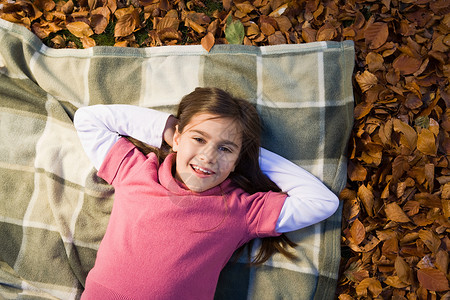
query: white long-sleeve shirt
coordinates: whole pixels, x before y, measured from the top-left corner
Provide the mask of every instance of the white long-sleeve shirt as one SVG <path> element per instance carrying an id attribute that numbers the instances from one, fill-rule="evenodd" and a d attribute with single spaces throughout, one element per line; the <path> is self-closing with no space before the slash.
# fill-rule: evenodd
<path id="1" fill-rule="evenodd" d="M 142 107 L 127 105 L 95 105 L 78 109 L 75 115 L 74 123 L 83 147 L 85 151 L 97 170 L 99 169 L 109 150 L 123 136 L 130 136 L 154 147 L 160 147 L 163 140 L 163 132 L 168 118 L 170 114 Z M 260 155 L 260 166 L 262 171 L 288 195 L 282 208 L 276 224 L 276 231 L 282 233 L 297 230 L 319 222 L 331 216 L 336 210 L 338 206 L 338 197 L 326 187 L 321 181 L 305 170 L 280 156 L 265 149 L 261 148 Z"/>

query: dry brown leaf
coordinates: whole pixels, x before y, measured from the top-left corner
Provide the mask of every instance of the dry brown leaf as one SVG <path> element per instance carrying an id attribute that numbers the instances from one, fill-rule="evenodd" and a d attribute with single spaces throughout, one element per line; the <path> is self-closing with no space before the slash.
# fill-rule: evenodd
<path id="1" fill-rule="evenodd" d="M 363 181 L 366 179 L 367 173 L 367 169 L 362 166 L 359 162 L 354 162 L 351 160 L 349 160 L 347 171 L 349 179 L 352 181 Z"/>
<path id="2" fill-rule="evenodd" d="M 128 8 L 120 9 L 115 12 L 116 17 L 118 18 L 117 22 L 115 26 L 114 35 L 116 37 L 124 37 L 128 36 L 138 29 L 140 25 L 139 10 L 131 7 Z"/>
<path id="3" fill-rule="evenodd" d="M 368 291 L 370 291 L 372 295 L 376 298 L 380 295 L 382 291 L 382 287 L 380 282 L 374 278 L 366 278 L 359 283 L 356 288 L 356 292 L 358 296 L 363 297 L 367 297 L 368 295 Z"/>
<path id="4" fill-rule="evenodd" d="M 409 284 L 407 285 L 412 284 L 413 280 L 413 275 L 412 270 L 410 266 L 402 257 L 398 256 L 397 257 L 394 264 L 396 272 L 399 279 L 404 283 Z"/>
<path id="5" fill-rule="evenodd" d="M 370 72 L 375 72 L 379 70 L 383 70 L 385 69 L 383 63 L 384 63 L 384 59 L 383 56 L 375 52 L 370 52 L 366 57 L 366 63 Z"/>
<path id="6" fill-rule="evenodd" d="M 369 216 L 373 216 L 373 212 L 374 198 L 372 191 L 369 190 L 365 185 L 361 185 L 359 188 L 357 193 L 358 197 L 362 202 L 366 211 L 366 212 Z"/>
<path id="7" fill-rule="evenodd" d="M 419 237 L 424 243 L 427 247 L 432 253 L 437 253 L 438 250 L 441 244 L 441 241 L 439 237 L 430 230 L 425 229 L 419 231 Z"/>
<path id="8" fill-rule="evenodd" d="M 215 39 L 212 33 L 210 32 L 209 32 L 205 35 L 206 36 L 202 38 L 201 43 L 202 47 L 207 51 L 209 52 L 214 45 L 215 41 Z"/>
<path id="9" fill-rule="evenodd" d="M 335 27 L 328 23 L 326 23 L 318 30 L 316 40 L 319 41 L 329 41 L 334 39 L 337 33 Z"/>
<path id="10" fill-rule="evenodd" d="M 94 30 L 95 34 L 100 34 L 104 32 L 109 22 L 111 13 L 109 9 L 106 7 L 99 7 L 91 12 L 90 24 Z"/>
<path id="11" fill-rule="evenodd" d="M 66 26 L 69 31 L 74 35 L 79 38 L 88 37 L 94 34 L 93 30 L 91 29 L 89 25 L 83 22 L 71 22 L 73 23 L 68 23 Z"/>
<path id="12" fill-rule="evenodd" d="M 350 229 L 350 233 L 352 238 L 353 238 L 353 240 L 358 246 L 365 238 L 365 229 L 363 224 L 357 219 L 353 222 L 353 223 Z"/>
<path id="13" fill-rule="evenodd" d="M 384 281 L 384 283 L 395 288 L 400 289 L 404 288 L 408 286 L 409 286 L 409 284 L 402 281 L 399 277 L 400 276 L 388 276 Z"/>
<path id="14" fill-rule="evenodd" d="M 285 37 L 280 31 L 276 31 L 273 35 L 269 36 L 268 39 L 269 45 L 277 45 L 286 44 L 287 42 Z"/>
<path id="15" fill-rule="evenodd" d="M 356 120 L 361 119 L 367 115 L 369 114 L 373 107 L 373 104 L 371 103 L 365 102 L 361 102 L 355 107 L 354 112 L 354 117 Z"/>
<path id="16" fill-rule="evenodd" d="M 422 286 L 429 290 L 434 291 L 445 291 L 449 289 L 449 286 L 448 281 L 444 273 L 439 270 L 432 268 L 422 268 L 417 271 L 417 275 L 418 279 Z"/>
<path id="17" fill-rule="evenodd" d="M 95 40 L 89 37 L 81 37 L 80 39 L 82 43 L 84 49 L 85 48 L 89 48 L 95 46 L 96 44 Z"/>
<path id="18" fill-rule="evenodd" d="M 378 80 L 376 76 L 367 70 L 362 73 L 358 72 L 355 76 L 355 78 L 359 85 L 363 93 L 365 92 L 374 86 L 378 83 Z"/>
<path id="19" fill-rule="evenodd" d="M 393 202 L 386 205 L 385 210 L 387 218 L 390 220 L 401 223 L 409 222 L 411 221 L 407 215 L 406 215 L 402 209 L 397 203 Z"/>
<path id="20" fill-rule="evenodd" d="M 410 126 L 402 121 L 398 119 L 393 119 L 393 125 L 394 131 L 402 133 L 401 138 L 401 144 L 407 146 L 410 150 L 414 150 L 416 148 L 417 142 L 417 134 L 415 130 Z"/>
<path id="21" fill-rule="evenodd" d="M 255 8 L 249 1 L 244 1 L 246 2 L 237 3 L 235 4 L 236 8 L 237 8 L 245 15 L 246 15 L 252 12 Z"/>
<path id="22" fill-rule="evenodd" d="M 429 130 L 427 129 L 422 129 L 422 131 L 418 134 L 417 145 L 417 149 L 423 153 L 427 155 L 435 156 L 437 154 L 437 150 L 435 138 L 434 134 Z"/>
<path id="23" fill-rule="evenodd" d="M 393 67 L 397 70 L 403 75 L 407 75 L 412 74 L 418 71 L 422 63 L 422 61 L 416 58 L 409 56 L 405 54 L 401 54 L 400 56 L 395 59 L 393 63 Z"/>
<path id="24" fill-rule="evenodd" d="M 368 45 L 370 49 L 376 49 L 380 47 L 386 42 L 389 35 L 389 31 L 387 23 L 381 22 L 375 22 L 367 27 L 364 33 L 365 40 Z"/>
<path id="25" fill-rule="evenodd" d="M 304 27 L 306 28 L 302 28 L 302 33 L 301 31 L 302 37 L 305 41 L 306 42 L 315 42 L 316 40 L 316 36 L 317 30 L 313 29 L 314 28 Z"/>

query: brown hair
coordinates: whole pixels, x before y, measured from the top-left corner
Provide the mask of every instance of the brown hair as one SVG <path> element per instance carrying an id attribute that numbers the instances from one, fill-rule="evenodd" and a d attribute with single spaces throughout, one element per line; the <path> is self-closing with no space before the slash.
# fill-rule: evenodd
<path id="1" fill-rule="evenodd" d="M 242 143 L 241 152 L 235 170 L 230 174 L 229 178 L 237 185 L 250 194 L 258 192 L 263 192 L 270 191 L 281 192 L 278 186 L 267 177 L 261 170 L 259 164 L 259 151 L 261 144 L 261 122 L 258 114 L 254 106 L 248 101 L 234 97 L 228 93 L 218 88 L 197 88 L 192 92 L 184 96 L 178 106 L 177 119 L 179 120 L 178 127 L 178 131 L 182 132 L 184 128 L 191 120 L 194 115 L 204 113 L 215 115 L 222 118 L 230 118 L 240 126 L 242 137 Z M 295 257 L 292 253 L 288 251 L 288 247 L 294 247 L 297 245 L 291 241 L 283 234 L 280 237 L 261 238 L 262 244 L 258 253 L 252 261 L 252 264 L 261 264 L 268 260 L 274 253 L 279 252 L 287 257 L 291 259 Z M 168 153 L 166 148 L 162 147 L 161 151 L 153 149 L 151 151 L 156 152 L 161 162 Z M 142 151 L 147 154 L 150 151 Z M 251 248 L 249 246 L 249 257 Z"/>

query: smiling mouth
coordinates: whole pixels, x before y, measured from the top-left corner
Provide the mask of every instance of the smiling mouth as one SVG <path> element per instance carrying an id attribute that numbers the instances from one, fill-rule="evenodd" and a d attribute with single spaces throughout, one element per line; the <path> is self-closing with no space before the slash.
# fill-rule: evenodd
<path id="1" fill-rule="evenodd" d="M 202 168 L 196 165 L 192 165 L 192 164 L 190 165 L 191 167 L 196 173 L 206 175 L 211 175 L 216 173 L 208 169 Z"/>

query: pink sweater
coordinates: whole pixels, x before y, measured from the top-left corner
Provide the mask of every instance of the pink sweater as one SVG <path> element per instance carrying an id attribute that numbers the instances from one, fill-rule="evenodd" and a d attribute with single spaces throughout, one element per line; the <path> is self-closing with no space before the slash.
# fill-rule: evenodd
<path id="1" fill-rule="evenodd" d="M 99 175 L 115 187 L 115 200 L 109 224 L 104 238 L 99 249 L 95 265 L 87 277 L 86 286 L 82 299 L 213 299 L 219 273 L 236 249 L 253 238 L 279 235 L 274 229 L 286 196 L 285 194 L 270 192 L 251 195 L 233 185 L 229 179 L 216 187 L 201 193 L 195 193 L 186 189 L 173 178 L 171 170 L 175 154 L 170 155 L 159 167 L 156 157 L 152 152 L 146 157 L 127 140 L 122 138 L 109 151 L 99 171 Z"/>

